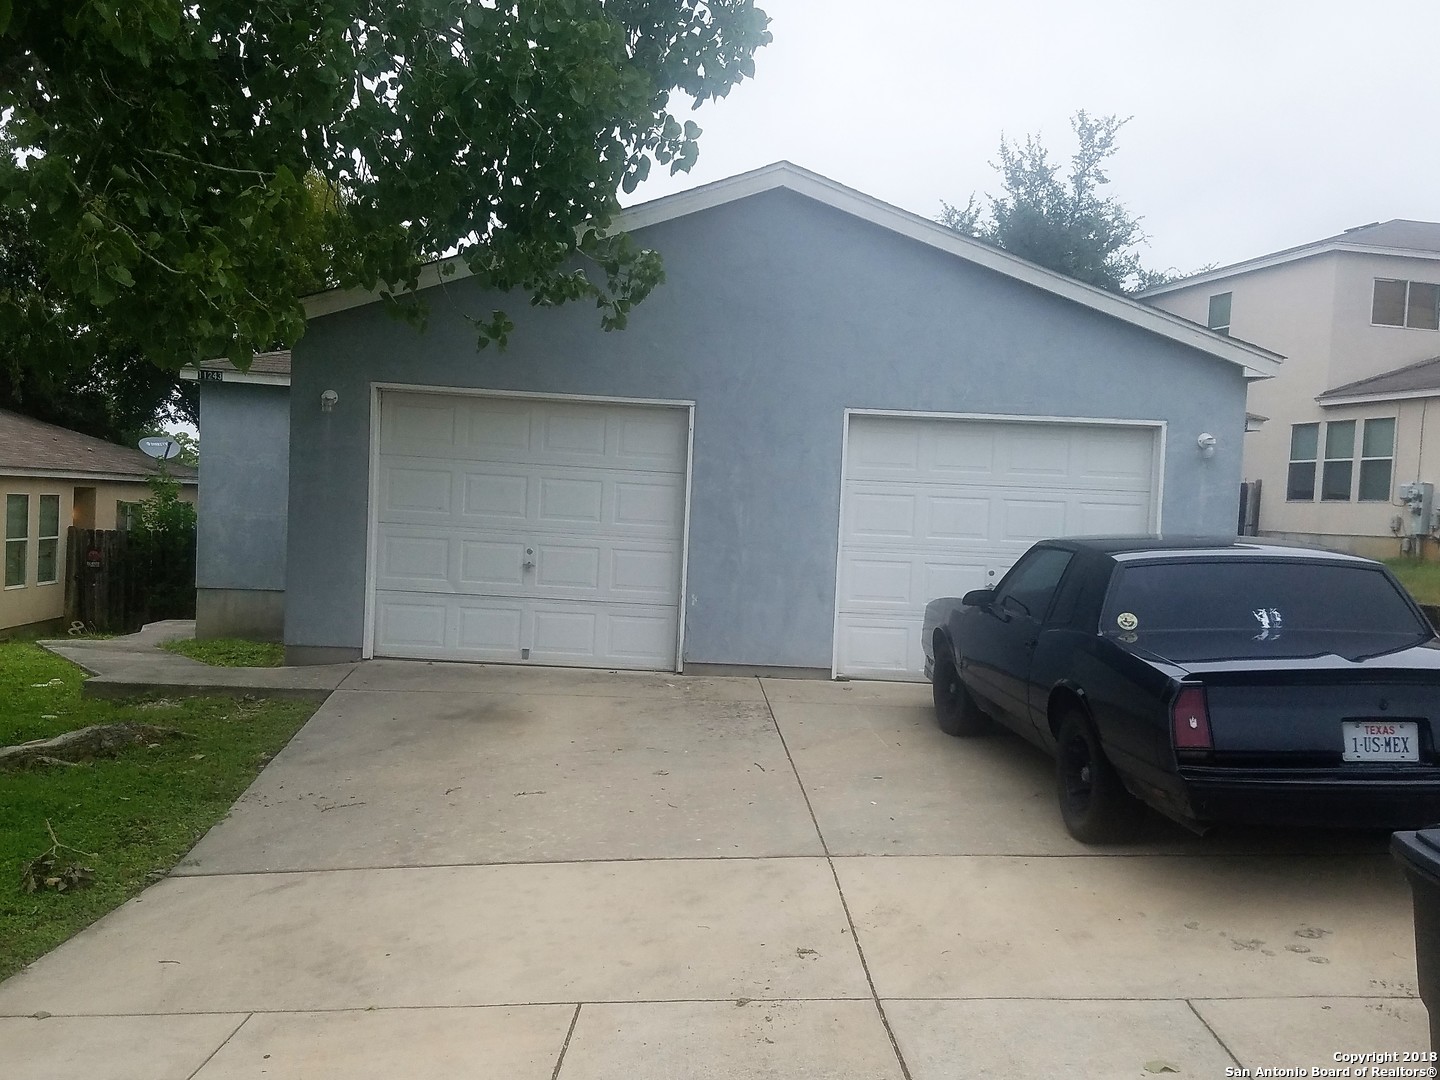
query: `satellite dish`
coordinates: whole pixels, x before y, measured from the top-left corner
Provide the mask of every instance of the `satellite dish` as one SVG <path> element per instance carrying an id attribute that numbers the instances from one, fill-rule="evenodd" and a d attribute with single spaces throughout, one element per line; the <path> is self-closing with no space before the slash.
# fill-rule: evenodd
<path id="1" fill-rule="evenodd" d="M 181 446 L 177 441 L 168 436 L 156 436 L 139 439 L 138 447 L 147 455 L 158 460 L 168 460 L 179 456 L 181 452 Z"/>

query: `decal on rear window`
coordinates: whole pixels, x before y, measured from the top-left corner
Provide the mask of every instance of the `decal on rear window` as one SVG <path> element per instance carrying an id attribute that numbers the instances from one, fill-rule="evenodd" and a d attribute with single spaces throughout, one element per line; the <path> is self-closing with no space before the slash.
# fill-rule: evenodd
<path id="1" fill-rule="evenodd" d="M 1281 629 L 1283 624 L 1281 612 L 1275 608 L 1256 608 L 1252 613 L 1260 625 L 1260 629 L 1264 631 Z"/>
<path id="2" fill-rule="evenodd" d="M 1119 614 L 1116 621 L 1118 626 L 1123 630 L 1129 632 L 1134 631 L 1138 626 L 1138 619 L 1136 615 L 1127 611 Z"/>

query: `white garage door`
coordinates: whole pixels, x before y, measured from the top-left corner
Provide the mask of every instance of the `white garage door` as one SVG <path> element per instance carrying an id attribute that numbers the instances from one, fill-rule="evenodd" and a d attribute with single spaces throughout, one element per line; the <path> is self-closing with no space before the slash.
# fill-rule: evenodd
<path id="1" fill-rule="evenodd" d="M 851 415 L 843 490 L 837 609 L 836 669 L 839 674 L 866 678 L 919 679 L 924 676 L 920 630 L 928 600 L 994 584 L 1034 541 L 1055 536 L 1147 533 L 1156 527 L 1157 430 L 1153 428 Z"/>
<path id="2" fill-rule="evenodd" d="M 381 656 L 536 663 L 591 667 L 675 669 L 684 524 L 688 412 L 685 408 L 384 391 L 381 395 L 374 556 L 373 653 Z"/>

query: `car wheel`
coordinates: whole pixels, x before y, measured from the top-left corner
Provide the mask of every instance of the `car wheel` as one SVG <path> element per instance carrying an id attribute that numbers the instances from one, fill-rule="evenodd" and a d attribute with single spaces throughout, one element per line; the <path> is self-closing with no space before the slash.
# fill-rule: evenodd
<path id="1" fill-rule="evenodd" d="M 1132 834 L 1137 818 L 1137 807 L 1104 754 L 1092 724 L 1083 713 L 1072 711 L 1062 718 L 1057 736 L 1056 755 L 1057 788 L 1062 817 L 1067 830 L 1075 839 L 1088 844 L 1114 843 L 1126 839 Z"/>
<path id="2" fill-rule="evenodd" d="M 938 725 L 943 732 L 952 736 L 965 737 L 983 734 L 990 730 L 990 720 L 977 706 L 972 696 L 961 680 L 948 648 L 942 653 L 937 649 L 932 680 L 933 699 Z"/>

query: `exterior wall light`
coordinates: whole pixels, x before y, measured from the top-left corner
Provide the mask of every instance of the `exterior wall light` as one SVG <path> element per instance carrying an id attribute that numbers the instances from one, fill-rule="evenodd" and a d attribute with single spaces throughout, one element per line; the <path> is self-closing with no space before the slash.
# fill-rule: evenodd
<path id="1" fill-rule="evenodd" d="M 338 400 L 338 393 L 332 389 L 328 389 L 323 391 L 320 397 L 321 409 L 322 413 L 331 413 L 333 410 Z"/>
<path id="2" fill-rule="evenodd" d="M 1207 458 L 1213 458 L 1215 451 L 1217 441 L 1215 436 L 1210 433 L 1206 432 L 1199 435 L 1197 439 L 1197 446 L 1202 457 Z"/>

